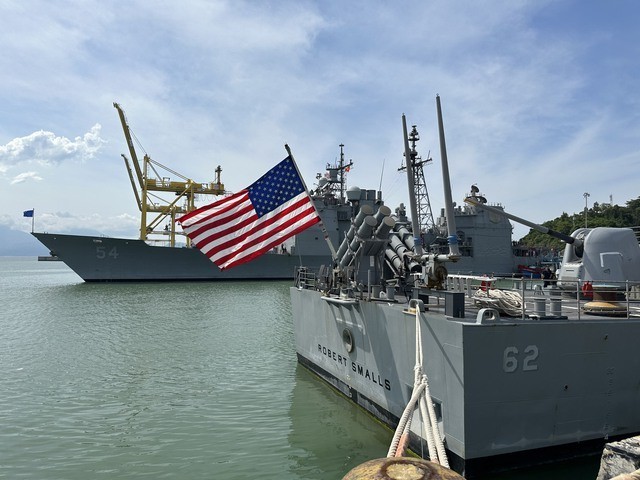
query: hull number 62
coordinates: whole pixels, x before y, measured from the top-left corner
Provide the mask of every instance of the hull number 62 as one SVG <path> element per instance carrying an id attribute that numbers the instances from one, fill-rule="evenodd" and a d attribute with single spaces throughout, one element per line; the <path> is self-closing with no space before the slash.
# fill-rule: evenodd
<path id="1" fill-rule="evenodd" d="M 519 369 L 523 371 L 534 371 L 538 370 L 537 360 L 539 355 L 539 350 L 537 345 L 528 345 L 521 352 L 517 347 L 513 346 L 506 347 L 503 354 L 503 368 L 504 372 L 509 373 L 515 372 Z"/>

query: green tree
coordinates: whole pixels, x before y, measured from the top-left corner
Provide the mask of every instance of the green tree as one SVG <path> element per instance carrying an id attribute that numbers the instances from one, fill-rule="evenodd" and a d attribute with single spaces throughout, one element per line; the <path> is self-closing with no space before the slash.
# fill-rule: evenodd
<path id="1" fill-rule="evenodd" d="M 588 227 L 640 227 L 640 197 L 635 199 L 627 201 L 625 206 L 594 203 L 592 208 L 588 209 L 587 213 Z M 552 230 L 569 235 L 578 228 L 584 227 L 584 210 L 570 215 L 565 212 L 555 219 L 544 222 L 542 225 Z M 561 249 L 565 246 L 563 242 L 553 237 L 531 229 L 528 234 L 519 240 L 520 244 L 530 247 Z"/>

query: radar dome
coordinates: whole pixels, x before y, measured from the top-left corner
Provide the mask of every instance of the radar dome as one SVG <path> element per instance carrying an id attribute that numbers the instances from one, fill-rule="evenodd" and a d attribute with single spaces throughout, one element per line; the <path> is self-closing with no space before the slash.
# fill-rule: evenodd
<path id="1" fill-rule="evenodd" d="M 358 187 L 353 186 L 355 187 L 351 187 L 346 191 L 347 200 L 351 202 L 360 200 L 361 196 L 361 189 Z"/>

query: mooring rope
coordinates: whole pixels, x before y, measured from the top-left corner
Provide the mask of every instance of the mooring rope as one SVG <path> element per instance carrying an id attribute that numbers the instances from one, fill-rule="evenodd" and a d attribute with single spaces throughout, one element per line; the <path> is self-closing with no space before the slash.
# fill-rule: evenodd
<path id="1" fill-rule="evenodd" d="M 519 292 L 505 290 L 493 289 L 487 289 L 486 291 L 482 289 L 478 289 L 473 295 L 474 302 L 477 306 L 494 308 L 499 311 L 511 316 L 519 316 L 522 312 L 522 297 Z"/>
<path id="2" fill-rule="evenodd" d="M 415 308 L 416 328 L 416 362 L 414 368 L 414 386 L 412 395 L 401 417 L 390 446 L 387 457 L 399 456 L 403 455 L 409 433 L 412 417 L 417 403 L 422 423 L 424 428 L 430 460 L 448 468 L 449 466 L 445 448 L 437 423 L 437 417 L 430 393 L 427 376 L 422 369 L 423 357 L 422 341 L 420 319 L 420 309 L 417 304 Z"/>

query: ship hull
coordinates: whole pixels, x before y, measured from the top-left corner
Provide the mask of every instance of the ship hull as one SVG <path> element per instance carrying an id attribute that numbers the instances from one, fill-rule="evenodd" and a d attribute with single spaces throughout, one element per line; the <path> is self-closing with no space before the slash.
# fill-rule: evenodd
<path id="1" fill-rule="evenodd" d="M 279 253 L 268 253 L 251 262 L 228 270 L 222 271 L 197 249 L 151 246 L 140 240 L 118 238 L 40 233 L 33 233 L 33 235 L 86 282 L 196 281 L 237 280 L 280 280 L 293 278 L 295 268 L 303 262 L 319 266 L 327 261 L 327 255 L 311 255 L 297 256 Z"/>
<path id="2" fill-rule="evenodd" d="M 421 316 L 425 370 L 451 462 L 460 473 L 470 477 L 482 471 L 508 469 L 507 458 L 517 458 L 519 466 L 551 459 L 571 457 L 584 451 L 575 447 L 601 448 L 605 440 L 640 432 L 640 354 L 634 344 L 640 336 L 640 321 L 600 317 L 577 320 L 503 321 L 478 323 L 472 318 L 458 320 L 439 313 L 424 312 Z M 415 358 L 415 316 L 404 313 L 399 304 L 363 301 L 347 304 L 329 300 L 312 290 L 292 288 L 291 293 L 296 349 L 299 362 L 389 426 L 395 427 L 412 392 Z M 418 453 L 426 450 L 420 436 L 419 421 L 413 419 L 411 447 Z M 344 334 L 348 330 L 354 349 L 350 352 Z"/>

